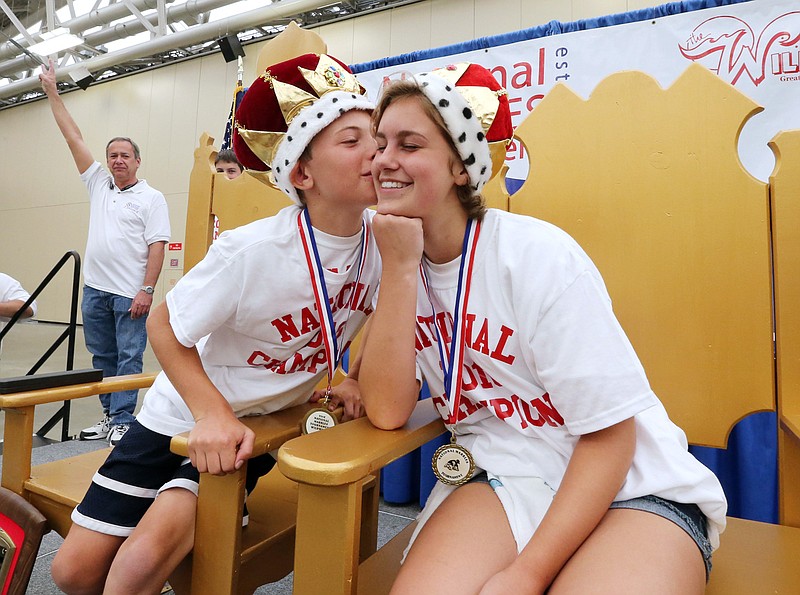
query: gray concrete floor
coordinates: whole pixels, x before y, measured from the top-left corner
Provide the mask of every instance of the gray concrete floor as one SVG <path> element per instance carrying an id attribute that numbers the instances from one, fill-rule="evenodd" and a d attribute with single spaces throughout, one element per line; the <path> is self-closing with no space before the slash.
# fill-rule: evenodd
<path id="1" fill-rule="evenodd" d="M 34 322 L 17 325 L 4 340 L 0 354 L 0 378 L 25 375 L 31 367 L 65 329 L 63 325 Z M 53 557 L 64 540 L 54 532 L 50 532 L 42 541 L 27 592 L 32 595 L 51 595 L 60 593 L 50 577 L 50 566 Z M 407 506 L 392 505 L 381 502 L 379 516 L 378 542 L 381 546 L 414 519 L 419 511 L 419 506 L 414 503 Z M 95 397 L 72 401 L 67 435 L 74 436 L 83 428 L 91 425 L 99 419 L 101 412 L 99 400 Z M 66 443 L 50 444 L 35 448 L 32 456 L 34 464 L 65 457 L 103 446 L 102 441 L 92 442 L 71 441 Z M 257 589 L 256 595 L 289 595 L 292 590 L 292 575 L 280 581 Z M 79 328 L 75 349 L 74 369 L 91 368 L 91 357 L 85 349 L 82 332 Z M 41 373 L 64 370 L 67 349 L 62 345 L 40 370 Z M 59 406 L 54 404 L 36 407 L 36 428 L 38 429 L 58 411 Z M 159 365 L 149 345 L 144 353 L 144 371 L 160 370 Z M 47 433 L 46 439 L 56 441 L 60 440 L 62 427 L 60 423 Z M 4 429 L 5 414 L 0 412 L 0 434 Z M 144 389 L 140 392 L 139 405 L 144 394 Z M 0 455 L 0 469 L 2 469 L 2 459 Z"/>

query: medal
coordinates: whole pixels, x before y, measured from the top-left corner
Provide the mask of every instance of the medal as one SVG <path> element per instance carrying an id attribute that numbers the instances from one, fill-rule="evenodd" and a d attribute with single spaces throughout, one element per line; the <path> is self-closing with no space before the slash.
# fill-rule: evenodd
<path id="1" fill-rule="evenodd" d="M 322 407 L 315 408 L 309 411 L 304 417 L 301 423 L 301 430 L 303 434 L 308 434 L 333 427 L 338 424 L 338 420 L 325 406 L 329 401 L 329 397 L 328 394 L 321 400 Z"/>
<path id="2" fill-rule="evenodd" d="M 301 433 L 307 434 L 332 427 L 339 422 L 326 406 L 330 399 L 331 381 L 343 355 L 340 351 L 336 333 L 336 329 L 330 302 L 324 277 L 324 272 L 317 248 L 308 210 L 304 208 L 298 215 L 297 223 L 305 254 L 314 293 L 316 307 L 320 320 L 320 330 L 327 361 L 328 381 L 325 396 L 320 402 L 322 406 L 310 410 L 304 417 L 301 423 Z M 362 219 L 361 246 L 354 287 L 347 305 L 348 318 L 353 309 L 359 283 L 365 263 L 368 244 L 368 230 Z"/>
<path id="3" fill-rule="evenodd" d="M 441 365 L 444 375 L 444 387 L 448 405 L 449 415 L 445 422 L 453 426 L 457 424 L 461 392 L 465 342 L 463 333 L 466 326 L 466 318 L 471 279 L 476 248 L 480 230 L 480 222 L 469 219 L 465 230 L 453 318 L 453 331 L 448 354 L 444 352 L 443 341 L 438 325 L 433 325 L 436 332 Z M 475 470 L 475 463 L 469 450 L 456 442 L 456 433 L 452 427 L 450 443 L 437 448 L 432 458 L 432 469 L 438 480 L 446 484 L 458 486 L 470 480 Z M 436 321 L 436 312 L 423 263 L 420 263 L 420 272 L 425 289 Z"/>
<path id="4" fill-rule="evenodd" d="M 451 433 L 451 438 L 450 443 L 439 447 L 434 453 L 432 459 L 432 469 L 438 480 L 445 484 L 457 486 L 467 482 L 473 475 L 475 468 L 475 464 L 472 456 L 468 449 L 456 443 L 455 435 Z"/>

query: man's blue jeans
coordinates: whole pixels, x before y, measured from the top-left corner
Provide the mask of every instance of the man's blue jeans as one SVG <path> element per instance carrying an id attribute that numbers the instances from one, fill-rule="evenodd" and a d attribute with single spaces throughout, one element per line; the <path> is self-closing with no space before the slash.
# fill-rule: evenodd
<path id="1" fill-rule="evenodd" d="M 147 343 L 146 325 L 146 316 L 135 319 L 131 318 L 130 310 L 133 299 L 85 286 L 83 290 L 82 309 L 84 336 L 87 349 L 91 354 L 94 368 L 103 370 L 104 377 L 141 373 L 143 366 L 143 353 Z M 133 414 L 137 403 L 138 389 L 104 394 L 99 396 L 104 411 L 110 415 L 112 425 L 123 424 L 130 424 L 135 418 Z"/>

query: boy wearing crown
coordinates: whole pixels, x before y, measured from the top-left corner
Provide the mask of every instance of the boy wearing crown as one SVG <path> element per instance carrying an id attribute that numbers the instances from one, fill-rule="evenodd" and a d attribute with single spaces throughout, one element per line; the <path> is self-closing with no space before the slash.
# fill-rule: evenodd
<path id="1" fill-rule="evenodd" d="M 329 382 L 344 350 L 370 314 L 380 275 L 380 257 L 372 239 L 370 206 L 376 202 L 370 169 L 376 146 L 370 134 L 371 104 L 346 66 L 327 55 L 306 54 L 268 67 L 249 89 L 237 113 L 238 127 L 234 145 L 239 160 L 249 169 L 270 169 L 271 180 L 295 202 L 277 214 L 221 235 L 201 262 L 188 272 L 149 317 L 148 328 L 154 351 L 164 369 L 146 395 L 137 421 L 94 477 L 87 495 L 73 513 L 73 526 L 52 565 L 54 581 L 65 593 L 106 592 L 158 593 L 168 576 L 192 548 L 199 473 L 226 474 L 240 468 L 248 459 L 247 491 L 275 464 L 269 455 L 251 458 L 254 435 L 238 418 L 269 413 L 308 401 L 320 379 L 328 376 L 329 409 L 344 405 L 344 420 L 362 415 L 357 383 L 352 378 L 333 388 Z M 188 430 L 191 462 L 169 452 L 170 437 Z"/>

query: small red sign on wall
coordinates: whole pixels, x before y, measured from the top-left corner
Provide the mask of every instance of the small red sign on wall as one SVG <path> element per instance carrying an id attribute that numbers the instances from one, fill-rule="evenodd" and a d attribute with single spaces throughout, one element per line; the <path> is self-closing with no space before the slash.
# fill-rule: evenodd
<path id="1" fill-rule="evenodd" d="M 182 243 L 169 243 L 168 248 L 171 251 L 181 251 L 182 249 Z"/>

